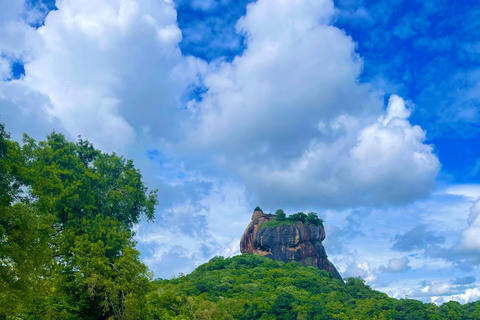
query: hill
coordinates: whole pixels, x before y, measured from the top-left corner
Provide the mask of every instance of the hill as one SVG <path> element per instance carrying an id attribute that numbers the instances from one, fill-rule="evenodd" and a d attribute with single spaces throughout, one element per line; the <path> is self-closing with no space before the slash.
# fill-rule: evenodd
<path id="1" fill-rule="evenodd" d="M 169 280 L 154 280 L 155 289 L 148 296 L 149 316 L 153 319 L 269 319 L 312 319 L 316 320 L 341 319 L 480 319 L 480 301 L 461 305 L 457 302 L 452 301 L 439 306 L 410 299 L 394 299 L 381 292 L 373 290 L 360 279 L 348 278 L 343 280 L 335 279 L 332 273 L 295 262 L 286 263 L 251 254 L 245 254 L 229 258 L 217 257 L 202 265 L 190 274 Z"/>

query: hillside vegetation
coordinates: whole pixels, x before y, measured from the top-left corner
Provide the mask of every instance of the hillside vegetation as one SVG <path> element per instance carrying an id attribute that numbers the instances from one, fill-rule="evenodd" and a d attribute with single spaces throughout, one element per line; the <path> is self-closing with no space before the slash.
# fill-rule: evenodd
<path id="1" fill-rule="evenodd" d="M 480 301 L 463 305 L 452 301 L 439 306 L 430 303 L 425 304 L 417 300 L 389 298 L 386 294 L 373 290 L 360 279 L 350 278 L 343 280 L 334 279 L 331 273 L 312 267 L 305 267 L 298 263 L 285 263 L 250 254 L 245 254 L 229 258 L 217 257 L 200 266 L 191 274 L 168 280 L 154 280 L 156 289 L 149 294 L 149 319 L 290 319 L 312 319 L 316 320 L 339 319 L 396 319 L 400 320 L 427 319 L 480 319 Z"/>

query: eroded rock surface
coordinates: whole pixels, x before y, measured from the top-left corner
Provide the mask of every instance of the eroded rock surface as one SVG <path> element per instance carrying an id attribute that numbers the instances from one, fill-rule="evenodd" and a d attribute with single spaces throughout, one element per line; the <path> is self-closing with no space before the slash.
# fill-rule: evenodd
<path id="1" fill-rule="evenodd" d="M 255 211 L 252 216 L 252 220 L 246 229 L 242 237 L 240 244 L 240 249 L 242 253 L 251 253 L 264 256 L 276 260 L 287 262 L 294 261 L 306 266 L 313 266 L 331 272 L 337 280 L 342 278 L 332 263 L 327 258 L 326 252 L 322 242 L 325 238 L 324 226 L 318 226 L 306 223 L 300 221 L 290 225 L 284 224 L 274 227 L 259 227 L 264 223 L 274 218 L 276 215 L 266 214 L 260 211 Z"/>

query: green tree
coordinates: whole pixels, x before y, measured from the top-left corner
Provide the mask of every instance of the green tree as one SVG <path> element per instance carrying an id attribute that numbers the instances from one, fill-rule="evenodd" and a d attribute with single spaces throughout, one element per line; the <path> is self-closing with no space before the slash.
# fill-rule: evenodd
<path id="1" fill-rule="evenodd" d="M 306 214 L 302 212 L 298 212 L 288 217 L 289 220 L 294 221 L 299 221 L 306 222 L 307 220 L 307 216 Z"/>
<path id="2" fill-rule="evenodd" d="M 456 301 L 450 301 L 441 305 L 440 309 L 441 311 L 444 315 L 446 319 L 461 319 L 462 317 L 463 312 L 460 304 Z"/>
<path id="3" fill-rule="evenodd" d="M 141 174 L 134 166 L 132 160 L 126 160 L 114 154 L 106 154 L 94 149 L 89 142 L 79 139 L 77 143 L 69 142 L 62 134 L 52 133 L 43 141 L 37 143 L 27 136 L 23 139 L 27 165 L 27 175 L 32 194 L 41 213 L 51 213 L 57 218 L 53 226 L 56 232 L 52 242 L 56 267 L 56 271 L 50 280 L 57 293 L 47 298 L 43 308 L 54 314 L 58 311 L 57 318 L 96 319 L 139 319 L 142 311 L 142 303 L 150 276 L 145 266 L 140 262 L 138 252 L 134 248 L 132 227 L 139 222 L 143 215 L 148 221 L 154 219 L 154 207 L 157 203 L 156 190 L 147 194 L 147 188 L 141 180 Z"/>
<path id="4" fill-rule="evenodd" d="M 13 316 L 22 308 L 32 302 L 32 295 L 40 290 L 41 276 L 45 274 L 51 261 L 51 247 L 49 243 L 52 234 L 51 229 L 51 224 L 53 220 L 51 215 L 39 215 L 38 211 L 32 204 L 25 190 L 24 177 L 25 159 L 18 143 L 10 140 L 10 136 L 5 130 L 4 124 L 0 123 L 0 317 Z"/>
<path id="5" fill-rule="evenodd" d="M 140 171 L 134 167 L 133 162 L 118 156 L 114 153 L 106 154 L 94 149 L 90 143 L 81 139 L 76 143 L 69 142 L 63 135 L 54 132 L 48 136 L 46 141 L 36 142 L 27 136 L 24 137 L 26 160 L 28 164 L 28 176 L 33 196 L 37 198 L 39 206 L 42 211 L 55 213 L 58 219 L 57 230 L 61 232 L 69 227 L 75 228 L 80 227 L 84 218 L 92 219 L 98 215 L 105 217 L 112 217 L 130 229 L 139 222 L 143 215 L 148 221 L 154 219 L 154 207 L 157 203 L 156 190 L 152 191 L 147 195 L 147 188 L 141 180 Z"/>
<path id="6" fill-rule="evenodd" d="M 75 230 L 71 229 L 67 231 L 73 239 L 72 255 L 65 260 L 62 270 L 53 280 L 58 292 L 53 296 L 47 299 L 47 307 L 51 313 L 49 317 L 56 313 L 56 318 L 67 310 L 70 316 L 76 319 L 141 319 L 146 312 L 145 297 L 149 290 L 151 275 L 146 267 L 139 259 L 139 253 L 134 247 L 134 243 L 131 238 L 131 232 L 124 227 L 121 223 L 109 217 L 104 219 L 99 216 L 92 220 L 83 219 L 82 228 L 84 233 L 80 235 L 75 235 Z"/>
<path id="7" fill-rule="evenodd" d="M 283 209 L 277 209 L 275 213 L 276 215 L 276 219 L 279 221 L 284 221 L 286 219 L 286 215 Z"/>
<path id="8" fill-rule="evenodd" d="M 295 301 L 295 297 L 290 293 L 283 292 L 276 299 L 274 303 L 271 308 L 270 313 L 274 315 L 279 319 L 283 319 L 287 320 L 292 319 L 292 320 L 296 318 L 296 314 L 293 310 L 292 312 L 293 306 L 292 306 Z"/>
<path id="9" fill-rule="evenodd" d="M 23 317 L 41 319 L 143 319 L 145 314 L 144 302 L 149 286 L 151 275 L 139 259 L 139 253 L 135 248 L 132 227 L 144 218 L 148 221 L 154 220 L 154 207 L 158 202 L 155 190 L 148 193 L 139 171 L 132 162 L 116 155 L 103 153 L 87 141 L 80 139 L 75 143 L 68 141 L 63 135 L 52 132 L 45 141 L 36 142 L 25 134 L 22 147 L 11 141 L 2 124 L 0 130 L 0 317 L 23 313 Z M 28 306 L 28 300 L 36 300 Z"/>
<path id="10" fill-rule="evenodd" d="M 318 226 L 323 225 L 323 220 L 319 218 L 318 217 L 317 213 L 313 212 L 309 212 L 311 213 L 308 213 L 306 221 L 309 223 L 313 224 Z"/>

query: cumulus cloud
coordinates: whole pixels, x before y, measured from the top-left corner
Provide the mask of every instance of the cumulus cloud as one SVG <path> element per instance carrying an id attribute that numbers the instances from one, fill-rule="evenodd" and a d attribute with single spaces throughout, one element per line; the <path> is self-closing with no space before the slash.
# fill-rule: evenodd
<path id="1" fill-rule="evenodd" d="M 384 266 L 380 268 L 381 271 L 389 273 L 399 273 L 407 271 L 411 269 L 412 268 L 408 265 L 410 261 L 409 260 L 407 256 L 405 256 L 398 259 L 396 258 L 390 259 L 387 266 L 385 268 Z"/>
<path id="2" fill-rule="evenodd" d="M 13 48 L 18 45 L 26 52 L 25 66 L 26 76 L 19 84 L 49 97 L 47 105 L 24 106 L 32 109 L 43 108 L 51 119 L 58 119 L 73 137 L 80 134 L 107 150 L 121 150 L 135 141 L 136 135 L 146 132 L 158 141 L 163 138 L 174 139 L 182 113 L 180 109 L 181 98 L 188 86 L 195 78 L 196 73 L 202 64 L 198 59 L 182 56 L 178 45 L 182 37 L 176 21 L 176 13 L 173 3 L 168 1 L 134 0 L 77 1 L 63 0 L 56 3 L 58 10 L 49 12 L 44 25 L 37 30 L 31 27 L 15 28 L 22 35 L 12 36 L 0 35 L 2 42 L 2 51 L 9 50 L 18 55 Z M 15 100 L 11 95 L 5 99 Z M 3 42 L 6 37 L 11 42 Z"/>
<path id="3" fill-rule="evenodd" d="M 1 25 L 0 32 L 0 50 L 2 58 L 6 57 L 28 61 L 33 58 L 40 41 L 37 36 L 36 30 L 30 26 L 30 23 L 36 23 L 41 17 L 38 12 L 43 9 L 38 6 L 32 7 L 28 5 L 26 1 L 22 0 L 12 1 L 1 2 L 2 9 L 0 12 Z"/>
<path id="4" fill-rule="evenodd" d="M 238 31 L 245 35 L 247 48 L 241 56 L 237 56 L 231 63 L 223 62 L 211 65 L 215 69 L 204 76 L 205 92 L 199 100 L 191 100 L 188 106 L 193 120 L 185 123 L 187 133 L 184 148 L 201 152 L 210 152 L 216 155 L 217 165 L 245 181 L 249 192 L 268 205 L 277 205 L 305 203 L 336 206 L 366 205 L 403 202 L 425 196 L 431 191 L 440 166 L 431 146 L 424 144 L 425 132 L 418 126 L 411 125 L 408 120 L 410 111 L 399 96 L 391 96 L 386 111 L 382 111 L 382 97 L 367 84 L 359 84 L 358 79 L 362 69 L 362 61 L 355 53 L 355 43 L 340 30 L 328 24 L 334 13 L 332 1 L 296 1 L 294 6 L 290 1 L 261 0 L 248 6 L 247 13 L 237 24 Z"/>
<path id="5" fill-rule="evenodd" d="M 474 285 L 469 285 L 457 284 L 453 281 L 422 281 L 419 287 L 409 292 L 409 297 L 439 304 L 450 301 L 456 301 L 462 303 L 466 303 L 478 300 L 480 297 L 480 291 L 478 286 Z"/>
<path id="6" fill-rule="evenodd" d="M 432 281 L 423 281 L 423 287 L 414 296 L 420 296 L 424 295 L 431 296 L 449 296 L 462 293 L 466 290 L 463 286 L 454 285 L 450 282 Z"/>
<path id="7" fill-rule="evenodd" d="M 477 287 L 466 289 L 464 293 L 452 297 L 452 301 L 453 300 L 463 303 L 466 303 L 475 301 L 480 300 L 480 289 L 477 285 Z"/>
<path id="8" fill-rule="evenodd" d="M 4 2 L 1 4 L 0 17 L 0 81 L 9 81 L 12 77 L 12 67 L 15 62 L 27 62 L 32 60 L 40 42 L 35 29 L 31 27 L 31 24 L 37 24 L 44 16 L 44 6 L 40 3 L 34 6 L 22 0 Z"/>
<path id="9" fill-rule="evenodd" d="M 43 96 L 43 104 L 25 104 L 28 113 L 42 113 L 49 122 L 56 120 L 74 137 L 80 134 L 105 150 L 123 150 L 137 141 L 149 141 L 187 157 L 193 153 L 205 153 L 206 167 L 214 161 L 212 173 L 222 177 L 227 174 L 246 184 L 249 196 L 265 205 L 312 204 L 331 206 L 375 205 L 386 203 L 399 203 L 425 196 L 431 191 L 440 165 L 430 146 L 424 143 L 426 132 L 408 122 L 410 111 L 400 97 L 392 96 L 384 112 L 382 96 L 368 85 L 359 83 L 362 61 L 355 52 L 355 42 L 342 31 L 329 24 L 334 16 L 333 2 L 297 0 L 294 5 L 289 1 L 262 0 L 248 5 L 247 14 L 238 21 L 236 30 L 246 38 L 246 50 L 231 62 L 214 61 L 208 67 L 202 60 L 182 55 L 178 46 L 183 36 L 177 25 L 174 4 L 168 1 L 134 0 L 75 1 L 63 0 L 56 3 L 58 10 L 49 13 L 43 26 L 36 30 L 18 18 L 12 22 L 23 26 L 14 28 L 20 35 L 2 34 L 2 49 L 25 57 L 25 78 L 8 85 Z M 189 102 L 186 110 L 182 110 L 182 100 L 200 80 L 205 92 L 200 98 Z M 16 103 L 16 98 L 5 83 L 0 83 L 4 106 Z"/>
<path id="10" fill-rule="evenodd" d="M 365 261 L 363 262 L 356 262 L 349 264 L 344 272 L 342 272 L 342 276 L 345 277 L 359 277 L 365 280 L 366 283 L 369 284 L 375 283 L 377 281 L 377 277 L 375 273 L 376 269 L 371 267 L 369 263 Z"/>

